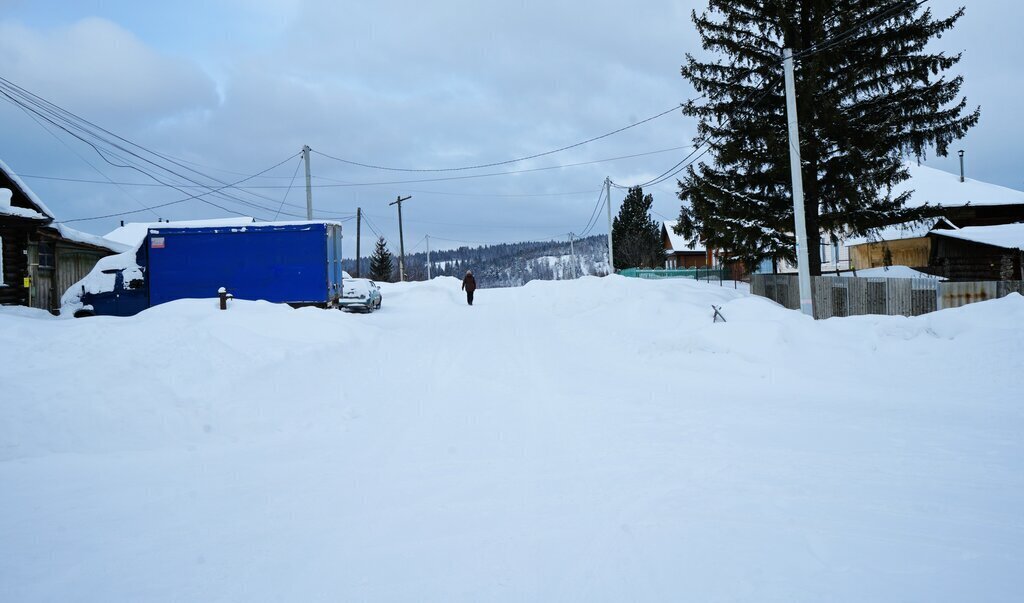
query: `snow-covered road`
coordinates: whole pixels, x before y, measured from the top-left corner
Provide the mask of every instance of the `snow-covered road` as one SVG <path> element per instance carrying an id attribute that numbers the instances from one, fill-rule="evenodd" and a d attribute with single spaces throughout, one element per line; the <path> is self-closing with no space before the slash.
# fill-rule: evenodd
<path id="1" fill-rule="evenodd" d="M 240 301 L 221 313 L 213 301 L 176 301 L 131 318 L 58 319 L 21 310 L 0 309 L 0 600 L 7 601 L 925 601 L 1004 601 L 1019 596 L 1024 547 L 1024 299 L 1018 296 L 917 318 L 863 317 L 816 322 L 731 289 L 685 281 L 650 282 L 613 277 L 478 291 L 475 307 L 467 307 L 455 279 L 384 287 L 384 309 L 368 316 Z M 710 304 L 722 305 L 728 323 L 712 324 Z"/>

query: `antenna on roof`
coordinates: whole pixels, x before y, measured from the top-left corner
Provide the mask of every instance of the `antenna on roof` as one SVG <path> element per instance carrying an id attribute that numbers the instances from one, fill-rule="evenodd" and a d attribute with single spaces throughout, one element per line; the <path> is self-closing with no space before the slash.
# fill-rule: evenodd
<path id="1" fill-rule="evenodd" d="M 965 182 L 964 156 L 965 152 L 962 148 L 958 153 L 960 161 L 960 182 Z"/>

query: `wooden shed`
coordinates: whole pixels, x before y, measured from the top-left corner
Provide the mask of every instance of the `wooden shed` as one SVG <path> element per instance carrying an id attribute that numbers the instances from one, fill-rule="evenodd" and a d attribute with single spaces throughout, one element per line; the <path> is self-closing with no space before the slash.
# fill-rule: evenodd
<path id="1" fill-rule="evenodd" d="M 1002 225 L 969 227 L 953 230 L 932 231 L 928 236 L 932 243 L 930 266 L 933 272 L 954 281 L 995 281 L 1024 280 L 1024 224 L 1006 224 Z"/>
<path id="2" fill-rule="evenodd" d="M 20 305 L 55 311 L 60 308 L 60 299 L 64 291 L 87 274 L 100 258 L 123 251 L 128 247 L 110 242 L 100 237 L 77 231 L 56 222 L 52 212 L 7 165 L 0 161 L 0 305 Z"/>

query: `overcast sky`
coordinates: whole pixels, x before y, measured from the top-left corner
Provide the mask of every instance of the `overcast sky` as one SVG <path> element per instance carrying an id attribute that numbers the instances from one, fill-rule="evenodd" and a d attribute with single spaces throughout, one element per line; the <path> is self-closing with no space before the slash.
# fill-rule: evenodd
<path id="1" fill-rule="evenodd" d="M 298 164 L 297 154 L 304 143 L 322 153 L 369 164 L 414 168 L 441 168 L 499 161 L 546 151 L 624 126 L 668 109 L 694 93 L 678 72 L 685 52 L 701 53 L 689 13 L 707 0 L 620 3 L 513 0 L 506 2 L 231 0 L 165 3 L 83 0 L 66 1 L 0 0 L 0 76 L 145 147 L 194 162 L 205 172 L 229 182 L 297 156 L 252 184 L 287 186 Z M 470 243 L 549 238 L 585 229 L 605 175 L 625 185 L 662 173 L 689 152 L 684 148 L 623 160 L 516 174 L 446 181 L 369 185 L 375 183 L 556 166 L 670 149 L 690 144 L 695 123 L 674 113 L 622 133 L 569 151 L 505 167 L 458 174 L 414 174 L 359 168 L 313 154 L 314 185 L 355 183 L 367 185 L 314 189 L 316 209 L 344 213 L 361 207 L 397 248 L 397 216 L 388 204 L 398 195 L 413 195 L 404 210 L 407 251 L 429 233 L 435 248 Z M 1024 190 L 1024 121 L 1020 117 L 1024 87 L 1024 52 L 1019 41 L 1024 5 L 1014 0 L 972 2 L 957 29 L 936 42 L 938 48 L 966 53 L 959 67 L 970 106 L 982 105 L 981 123 L 954 149 L 966 148 L 969 176 Z M 62 220 L 128 210 L 181 198 L 176 190 L 53 181 L 28 176 L 103 180 L 92 166 L 117 182 L 152 182 L 136 172 L 110 167 L 84 144 L 50 134 L 20 110 L 0 102 L 0 157 L 25 178 Z M 196 200 L 157 210 L 164 219 L 221 217 L 225 213 Z M 284 198 L 285 188 L 263 188 L 256 202 L 275 209 L 260 210 L 218 201 L 232 209 L 268 220 Z M 673 219 L 679 211 L 673 182 L 652 189 L 657 213 Z M 117 226 L 117 218 L 74 223 L 81 230 L 102 234 Z M 286 203 L 305 204 L 301 169 Z M 941 16 L 952 12 L 961 2 L 931 0 L 928 5 Z M 929 159 L 928 165 L 956 172 L 955 156 Z M 346 254 L 354 252 L 354 222 L 346 222 Z M 138 213 L 126 220 L 156 220 L 152 213 Z M 607 232 L 603 216 L 593 233 Z M 364 228 L 364 250 L 372 239 Z"/>

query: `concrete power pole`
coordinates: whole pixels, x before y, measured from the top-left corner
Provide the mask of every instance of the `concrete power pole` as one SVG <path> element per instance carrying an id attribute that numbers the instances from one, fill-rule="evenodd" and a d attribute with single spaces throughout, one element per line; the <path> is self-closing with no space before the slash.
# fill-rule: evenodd
<path id="1" fill-rule="evenodd" d="M 577 262 L 574 250 L 574 233 L 570 232 L 569 234 L 570 248 L 570 253 L 572 260 L 573 274 L 573 278 L 578 278 L 578 262 Z"/>
<path id="2" fill-rule="evenodd" d="M 612 227 L 613 223 L 612 218 L 610 188 L 611 183 L 610 178 L 606 177 L 605 182 L 607 210 L 608 226 L 608 252 L 609 274 L 615 274 L 614 263 L 612 232 Z"/>
<path id="3" fill-rule="evenodd" d="M 398 205 L 398 214 L 400 234 L 400 251 L 399 264 L 400 282 L 404 282 L 404 239 L 402 219 L 402 202 L 412 198 L 411 196 L 402 197 L 399 195 L 395 202 L 390 203 L 389 205 Z"/>
<path id="4" fill-rule="evenodd" d="M 426 244 L 427 264 L 427 269 L 428 281 L 431 280 L 431 269 L 430 250 L 429 235 L 425 235 Z"/>
<path id="5" fill-rule="evenodd" d="M 809 257 L 804 198 L 802 182 L 802 171 L 795 86 L 794 66 L 791 48 L 785 48 L 783 52 L 788 129 L 795 224 L 797 243 L 797 261 L 800 304 L 802 312 L 813 317 L 813 296 L 808 262 Z"/>
<path id="6" fill-rule="evenodd" d="M 307 210 L 307 220 L 313 220 L 313 208 L 311 184 L 310 155 L 311 148 L 307 145 L 304 145 L 302 151 L 305 167 L 306 192 Z"/>
<path id="7" fill-rule="evenodd" d="M 356 265 L 355 270 L 356 274 L 355 277 L 359 279 L 361 271 L 361 257 L 360 253 L 361 231 L 361 208 L 357 208 L 357 223 L 356 246 Z"/>

